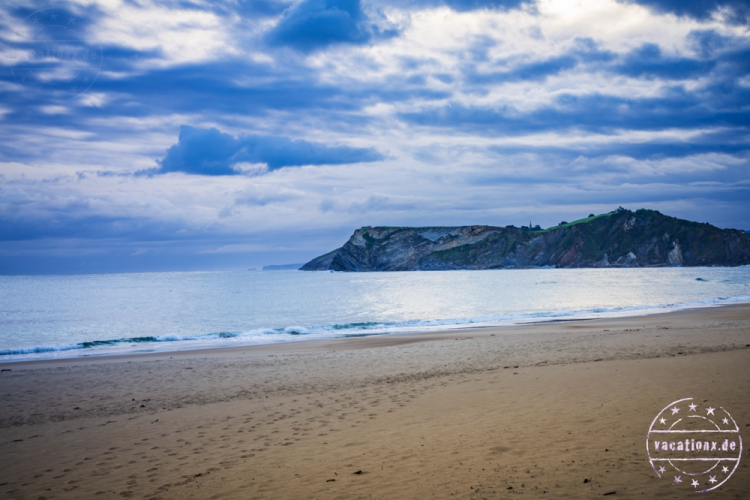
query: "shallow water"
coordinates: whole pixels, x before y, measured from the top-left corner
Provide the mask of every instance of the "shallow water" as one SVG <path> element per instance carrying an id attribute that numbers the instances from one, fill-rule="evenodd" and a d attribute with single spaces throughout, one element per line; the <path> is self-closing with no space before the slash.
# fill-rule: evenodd
<path id="1" fill-rule="evenodd" d="M 750 266 L 734 268 L 552 269 L 381 273 L 277 272 L 209 272 L 42 276 L 0 276 L 0 361 L 258 344 L 302 340 L 520 323 L 548 318 L 578 318 L 637 314 L 698 306 L 750 301 Z"/>

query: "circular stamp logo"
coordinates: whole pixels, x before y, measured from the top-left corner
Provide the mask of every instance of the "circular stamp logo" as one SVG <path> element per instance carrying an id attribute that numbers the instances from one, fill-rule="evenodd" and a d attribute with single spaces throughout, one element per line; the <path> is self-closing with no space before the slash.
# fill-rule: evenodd
<path id="1" fill-rule="evenodd" d="M 742 452 L 742 442 L 738 426 L 727 410 L 719 406 L 715 408 L 706 402 L 696 403 L 691 397 L 672 402 L 657 414 L 650 427 L 647 437 L 647 450 L 650 463 L 659 478 L 670 480 L 676 487 L 681 487 L 697 493 L 704 493 L 718 488 L 724 484 L 738 468 Z"/>
<path id="2" fill-rule="evenodd" d="M 81 94 L 90 88 L 101 71 L 103 55 L 101 46 L 86 42 L 80 35 L 87 24 L 86 20 L 59 9 L 43 9 L 31 13 L 13 27 L 12 42 L 6 45 L 6 59 L 16 83 L 31 89 L 51 91 L 56 98 L 71 99 Z"/>

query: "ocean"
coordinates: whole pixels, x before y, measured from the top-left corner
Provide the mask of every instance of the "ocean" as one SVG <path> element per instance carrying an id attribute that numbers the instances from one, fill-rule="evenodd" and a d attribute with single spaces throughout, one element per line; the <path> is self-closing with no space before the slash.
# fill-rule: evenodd
<path id="1" fill-rule="evenodd" d="M 23 360 L 254 345 L 285 342 L 515 324 L 547 320 L 589 318 L 642 314 L 750 301 L 750 266 L 731 268 L 539 269 L 464 271 L 368 273 L 305 272 L 297 271 L 195 272 L 88 275 L 0 276 L 0 362 Z"/>

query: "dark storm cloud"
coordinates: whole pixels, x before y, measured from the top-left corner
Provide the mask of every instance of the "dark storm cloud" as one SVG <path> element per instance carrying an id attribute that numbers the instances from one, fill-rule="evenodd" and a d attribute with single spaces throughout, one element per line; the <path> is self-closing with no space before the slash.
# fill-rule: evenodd
<path id="1" fill-rule="evenodd" d="M 164 159 L 159 162 L 160 167 L 145 173 L 160 174 L 172 172 L 181 172 L 199 175 L 237 175 L 241 172 L 232 167 L 241 162 L 267 164 L 270 170 L 291 166 L 316 165 L 328 164 L 332 165 L 376 161 L 383 159 L 382 155 L 372 149 L 341 147 L 332 147 L 302 140 L 293 140 L 283 137 L 248 135 L 236 138 L 214 128 L 204 129 L 182 126 L 179 135 L 179 142 L 169 149 Z"/>

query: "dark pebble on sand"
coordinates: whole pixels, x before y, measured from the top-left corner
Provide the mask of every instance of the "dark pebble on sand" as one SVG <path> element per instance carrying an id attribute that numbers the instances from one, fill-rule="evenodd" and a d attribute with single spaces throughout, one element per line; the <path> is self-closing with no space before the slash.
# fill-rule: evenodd
<path id="1" fill-rule="evenodd" d="M 142 408 L 144 408 L 146 406 L 142 404 L 142 405 L 139 406 Z"/>
<path id="2" fill-rule="evenodd" d="M 330 479 L 326 480 L 326 482 L 334 482 L 337 480 L 335 479 Z"/>
<path id="3" fill-rule="evenodd" d="M 506 488 L 509 490 L 512 490 L 513 488 L 514 487 L 510 486 Z"/>
<path id="4" fill-rule="evenodd" d="M 587 479 L 586 477 L 583 481 L 584 484 L 588 483 L 589 481 L 588 477 Z"/>
<path id="5" fill-rule="evenodd" d="M 76 410 L 79 410 L 81 408 L 77 406 L 72 409 Z"/>
<path id="6" fill-rule="evenodd" d="M 616 494 L 616 491 L 613 491 L 605 493 L 604 492 L 603 496 L 613 495 Z"/>
<path id="7" fill-rule="evenodd" d="M 353 472 L 353 474 L 359 475 L 363 473 L 363 471 L 362 470 L 358 470 L 358 471 Z"/>
<path id="8" fill-rule="evenodd" d="M 12 369 L 0 369 L 0 372 L 8 372 L 12 371 Z M 750 346 L 749 344 L 748 346 Z"/>

